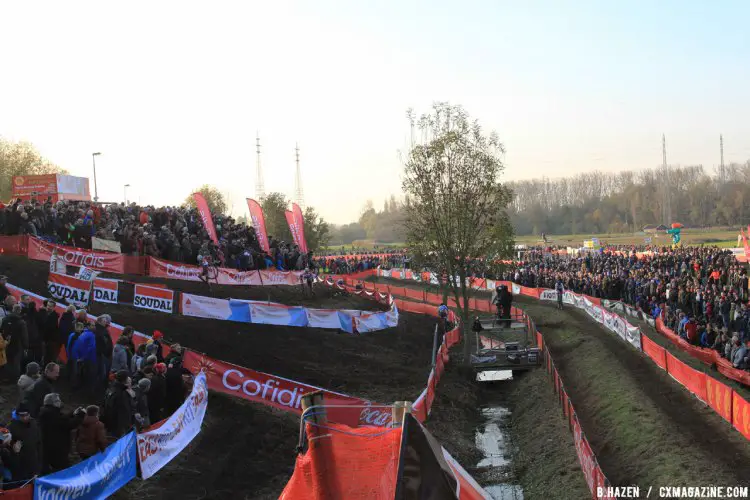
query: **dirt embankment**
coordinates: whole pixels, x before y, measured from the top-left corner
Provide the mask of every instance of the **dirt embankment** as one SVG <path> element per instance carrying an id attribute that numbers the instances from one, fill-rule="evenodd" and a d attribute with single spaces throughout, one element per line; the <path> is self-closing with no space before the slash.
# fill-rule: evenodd
<path id="1" fill-rule="evenodd" d="M 168 342 L 175 342 L 217 358 L 247 367 L 387 404 L 399 400 L 414 400 L 425 387 L 429 373 L 434 319 L 424 315 L 401 313 L 398 327 L 363 335 L 352 335 L 332 330 L 248 324 L 192 318 L 137 309 L 129 305 L 95 304 L 90 308 L 93 314 L 109 313 L 116 323 L 133 326 L 146 334 L 160 329 Z M 295 416 L 212 392 L 203 430 L 194 443 L 155 477 L 144 482 L 137 480 L 119 494 L 117 498 L 181 498 L 185 499 L 252 498 L 276 498 L 293 471 L 299 419 Z M 299 287 L 213 287 L 211 293 L 200 283 L 156 280 L 176 290 L 206 295 L 275 301 L 289 305 L 300 304 L 316 307 L 374 310 L 377 306 L 375 302 L 354 296 L 342 295 L 325 286 L 316 287 L 316 298 L 305 298 Z M 462 441 L 453 445 L 450 439 L 456 427 L 470 426 L 476 412 L 473 385 L 450 368 L 441 382 L 428 426 L 462 464 L 470 455 Z M 9 282 L 45 296 L 48 267 L 45 263 L 29 261 L 24 258 L 0 256 L 0 274 L 9 275 Z M 75 405 L 92 403 L 72 394 L 62 387 L 63 399 Z M 16 398 L 0 407 L 6 421 Z M 144 283 L 146 278 L 133 276 L 121 278 Z M 12 396 L 15 387 L 6 385 L 0 386 Z"/>

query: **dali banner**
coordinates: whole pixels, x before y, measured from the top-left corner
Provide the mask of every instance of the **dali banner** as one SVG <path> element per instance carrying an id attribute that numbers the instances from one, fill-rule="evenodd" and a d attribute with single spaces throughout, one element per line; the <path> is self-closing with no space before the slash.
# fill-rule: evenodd
<path id="1" fill-rule="evenodd" d="M 261 205 L 255 200 L 248 198 L 246 199 L 248 206 L 251 219 L 261 249 L 266 253 L 270 253 L 270 249 L 264 217 Z"/>
<path id="2" fill-rule="evenodd" d="M 213 222 L 211 213 L 207 203 L 202 193 L 197 192 L 193 194 L 193 198 L 207 232 L 214 244 L 218 245 L 218 239 L 216 230 Z"/>
<path id="3" fill-rule="evenodd" d="M 304 233 L 304 218 L 300 206 L 293 202 L 291 211 L 285 211 L 285 215 L 295 244 L 299 247 L 301 252 L 306 254 L 308 251 Z"/>

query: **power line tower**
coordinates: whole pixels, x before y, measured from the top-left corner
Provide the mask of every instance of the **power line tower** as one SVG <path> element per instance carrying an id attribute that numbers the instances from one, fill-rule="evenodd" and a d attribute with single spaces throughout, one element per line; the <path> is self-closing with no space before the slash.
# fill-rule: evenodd
<path id="1" fill-rule="evenodd" d="M 662 162 L 664 184 L 663 195 L 663 210 L 664 224 L 668 226 L 671 222 L 672 217 L 671 210 L 671 197 L 670 174 L 670 170 L 667 162 L 666 143 L 665 136 L 663 133 L 662 142 L 663 164 Z"/>
<path id="2" fill-rule="evenodd" d="M 263 173 L 262 173 L 260 153 L 260 141 L 259 136 L 257 131 L 256 134 L 256 153 L 257 157 L 256 164 L 256 187 L 255 191 L 256 199 L 259 203 L 265 194 L 264 187 Z"/>
<path id="3" fill-rule="evenodd" d="M 304 200 L 299 159 L 299 149 L 298 144 L 295 144 L 296 173 L 295 176 L 295 201 L 300 207 L 304 212 Z"/>

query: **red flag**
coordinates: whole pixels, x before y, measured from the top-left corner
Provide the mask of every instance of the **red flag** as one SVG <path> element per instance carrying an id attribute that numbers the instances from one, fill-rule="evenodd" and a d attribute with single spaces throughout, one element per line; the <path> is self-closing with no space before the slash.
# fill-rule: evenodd
<path id="1" fill-rule="evenodd" d="M 218 245 L 218 240 L 216 231 L 213 222 L 211 213 L 207 203 L 204 197 L 201 193 L 197 192 L 192 194 L 205 228 L 209 236 L 214 243 L 214 244 Z"/>
<path id="2" fill-rule="evenodd" d="M 293 203 L 292 206 L 292 211 L 285 211 L 285 215 L 295 244 L 299 246 L 301 253 L 308 253 L 304 232 L 304 220 L 301 209 L 298 205 Z"/>
<path id="3" fill-rule="evenodd" d="M 261 248 L 265 252 L 270 253 L 270 248 L 262 208 L 258 202 L 249 198 L 245 201 L 247 201 L 252 223 Z"/>

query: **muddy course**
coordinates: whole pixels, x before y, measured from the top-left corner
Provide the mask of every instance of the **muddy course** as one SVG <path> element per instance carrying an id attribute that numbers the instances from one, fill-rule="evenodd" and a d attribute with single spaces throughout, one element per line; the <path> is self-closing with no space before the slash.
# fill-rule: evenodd
<path id="1" fill-rule="evenodd" d="M 749 486 L 750 482 L 745 464 L 750 463 L 750 443 L 710 408 L 693 396 L 649 359 L 574 307 L 568 305 L 561 312 L 552 304 L 521 296 L 514 296 L 514 304 L 524 310 L 534 319 L 548 346 L 591 446 L 612 485 L 638 485 L 642 488 L 676 485 L 714 485 Z M 407 282 L 374 277 L 372 281 L 402 286 Z M 435 292 L 436 288 L 418 283 L 407 286 Z M 695 473 L 708 466 L 712 472 L 708 475 Z M 485 298 L 490 294 L 479 290 L 474 295 Z"/>
<path id="2" fill-rule="evenodd" d="M 386 404 L 399 400 L 413 401 L 425 388 L 430 368 L 434 318 L 400 311 L 399 327 L 361 335 L 354 335 L 335 330 L 250 324 L 187 317 L 137 309 L 131 306 L 93 303 L 90 312 L 96 315 L 108 312 L 114 321 L 147 334 L 160 329 L 168 343 L 177 343 L 210 356 L 246 367 Z M 135 480 L 118 494 L 116 498 L 276 498 L 293 472 L 299 424 L 298 416 L 228 396 L 211 393 L 203 429 L 193 443 L 162 471 L 147 481 Z M 221 297 L 260 300 L 322 308 L 382 310 L 384 306 L 373 301 L 345 294 L 323 285 L 316 285 L 315 297 L 305 297 L 299 287 L 212 287 L 211 291 L 202 283 L 150 279 L 138 276 L 116 276 L 116 278 L 139 283 L 159 282 L 177 291 Z M 472 459 L 472 448 L 466 438 L 475 417 L 476 398 L 472 382 L 450 368 L 441 382 L 434 409 L 427 426 L 459 462 Z M 10 283 L 46 297 L 48 264 L 19 257 L 1 256 L 0 273 L 8 276 Z M 132 300 L 132 285 L 120 284 L 120 301 Z M 15 403 L 11 390 L 5 388 L 10 396 L 7 404 L 1 406 L 4 420 Z M 65 403 L 85 403 L 75 395 L 68 394 L 61 387 Z"/>

